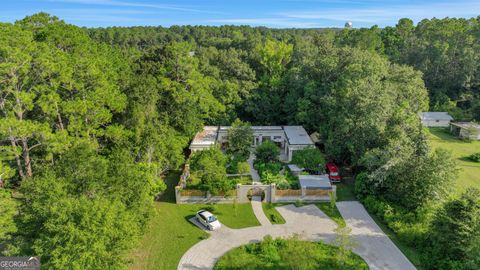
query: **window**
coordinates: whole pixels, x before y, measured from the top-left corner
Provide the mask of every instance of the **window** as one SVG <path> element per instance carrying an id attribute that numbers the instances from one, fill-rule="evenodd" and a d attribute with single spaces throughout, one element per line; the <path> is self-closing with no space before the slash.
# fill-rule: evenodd
<path id="1" fill-rule="evenodd" d="M 441 121 L 440 120 L 436 120 L 437 123 Z"/>
<path id="2" fill-rule="evenodd" d="M 281 136 L 274 136 L 274 138 L 273 136 L 274 140 L 278 140 L 281 139 Z"/>

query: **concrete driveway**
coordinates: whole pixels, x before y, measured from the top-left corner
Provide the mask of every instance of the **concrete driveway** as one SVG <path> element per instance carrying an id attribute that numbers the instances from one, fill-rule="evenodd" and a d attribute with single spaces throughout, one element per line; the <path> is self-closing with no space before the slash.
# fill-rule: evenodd
<path id="1" fill-rule="evenodd" d="M 223 225 L 221 229 L 211 232 L 209 238 L 201 241 L 189 249 L 183 256 L 180 261 L 177 269 L 186 269 L 207 270 L 212 269 L 219 258 L 228 251 L 236 247 L 246 244 L 261 241 L 265 235 L 270 235 L 274 238 L 281 237 L 289 237 L 298 234 L 300 239 L 315 241 L 322 240 L 326 242 L 332 242 L 335 237 L 334 229 L 338 226 L 314 205 L 309 205 L 298 208 L 292 205 L 276 207 L 287 223 L 279 225 L 266 224 L 261 226 L 238 229 L 231 229 Z"/>
<path id="2" fill-rule="evenodd" d="M 281 237 L 285 238 L 297 234 L 300 239 L 312 241 L 323 241 L 331 244 L 336 236 L 334 230 L 338 225 L 314 205 L 308 205 L 298 208 L 293 205 L 280 206 L 276 208 L 287 223 L 279 225 L 272 225 L 265 216 L 261 207 L 261 202 L 253 199 L 252 206 L 256 216 L 263 215 L 257 218 L 263 222 L 261 226 L 238 229 L 231 229 L 223 225 L 221 229 L 210 233 L 210 237 L 197 243 L 184 254 L 178 265 L 177 270 L 209 270 L 213 268 L 217 260 L 228 251 L 242 245 L 261 241 L 265 235 L 270 235 L 274 238 Z M 409 270 L 415 268 L 386 235 L 381 230 L 372 219 L 360 203 L 356 202 L 338 202 L 337 206 L 348 226 L 352 228 L 352 235 L 357 245 L 353 251 L 364 259 L 372 270 L 382 269 Z"/>
<path id="3" fill-rule="evenodd" d="M 350 202 L 338 202 L 337 207 L 346 222 L 347 226 L 352 229 L 352 236 L 357 245 L 352 251 L 361 256 L 367 263 L 371 270 L 412 270 L 416 269 L 414 266 L 395 245 L 383 232 L 370 216 L 360 202 L 348 201 Z"/>

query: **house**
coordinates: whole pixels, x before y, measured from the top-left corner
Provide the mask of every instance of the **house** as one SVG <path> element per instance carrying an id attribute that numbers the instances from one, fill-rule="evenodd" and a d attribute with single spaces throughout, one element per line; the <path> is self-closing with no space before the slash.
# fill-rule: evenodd
<path id="1" fill-rule="evenodd" d="M 454 122 L 450 123 L 450 131 L 452 134 L 461 138 L 473 140 L 480 140 L 480 124 L 475 123 L 471 122 Z"/>
<path id="2" fill-rule="evenodd" d="M 424 127 L 449 127 L 450 122 L 453 120 L 453 117 L 451 116 L 446 112 L 424 112 L 420 113 L 421 122 Z"/>
<path id="3" fill-rule="evenodd" d="M 251 147 L 256 147 L 264 141 L 269 140 L 278 145 L 281 150 L 280 159 L 288 162 L 291 161 L 294 151 L 304 149 L 310 147 L 314 147 L 314 144 L 304 128 L 301 126 L 251 126 L 254 136 Z M 196 151 L 210 148 L 214 145 L 220 145 L 222 149 L 228 147 L 228 130 L 232 126 L 205 126 L 204 129 L 196 134 L 189 147 L 191 151 Z"/>

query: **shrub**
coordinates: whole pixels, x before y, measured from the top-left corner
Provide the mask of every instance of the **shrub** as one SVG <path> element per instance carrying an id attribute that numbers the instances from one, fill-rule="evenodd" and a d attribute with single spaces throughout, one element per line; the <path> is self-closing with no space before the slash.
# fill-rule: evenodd
<path id="1" fill-rule="evenodd" d="M 229 155 L 227 159 L 228 159 L 226 166 L 227 172 L 227 173 L 232 174 L 237 174 L 248 173 L 250 168 L 249 165 L 242 156 L 236 155 Z"/>
<path id="2" fill-rule="evenodd" d="M 370 195 L 374 194 L 373 182 L 372 184 L 367 173 L 365 172 L 360 172 L 355 178 L 355 188 L 354 188 L 357 198 L 362 199 Z"/>
<path id="3" fill-rule="evenodd" d="M 201 181 L 199 188 L 206 191 L 210 191 L 212 194 L 216 194 L 220 192 L 225 192 L 232 189 L 234 187 L 234 183 L 233 183 L 227 179 L 226 169 L 225 167 L 226 161 L 225 157 L 218 147 L 213 147 L 209 149 L 196 152 L 192 155 L 191 162 L 191 168 L 193 177 L 198 177 Z"/>
<path id="4" fill-rule="evenodd" d="M 299 199 L 295 202 L 295 206 L 298 207 L 300 207 L 304 205 L 304 202 L 300 199 Z"/>
<path id="5" fill-rule="evenodd" d="M 276 215 L 274 214 L 270 214 L 270 220 L 274 223 L 278 222 L 278 219 Z"/>
<path id="6" fill-rule="evenodd" d="M 480 228 L 480 190 L 473 188 L 469 188 L 458 198 L 453 199 L 443 205 L 437 212 L 433 220 L 429 233 L 429 243 L 425 245 L 428 256 L 427 264 L 433 269 L 478 269 L 478 264 L 472 268 L 478 261 L 480 245 L 479 241 L 480 235 L 478 228 Z"/>
<path id="7" fill-rule="evenodd" d="M 476 162 L 480 162 L 480 151 L 479 153 L 475 153 L 469 156 L 468 157 L 469 160 Z"/>
<path id="8" fill-rule="evenodd" d="M 325 163 L 325 159 L 323 155 L 318 148 L 308 148 L 306 149 L 294 151 L 291 164 L 292 163 L 304 168 L 305 170 L 317 172 L 322 171 Z"/>
<path id="9" fill-rule="evenodd" d="M 255 167 L 261 177 L 264 173 L 279 174 L 282 168 L 282 164 L 278 162 L 270 162 L 264 163 L 260 162 L 256 162 Z"/>
<path id="10" fill-rule="evenodd" d="M 424 244 L 427 236 L 429 219 L 426 217 L 417 217 L 415 212 L 408 211 L 400 207 L 375 198 L 374 196 L 367 196 L 363 201 L 365 207 L 370 213 L 375 215 L 393 231 L 395 232 L 400 240 L 405 243 L 414 246 L 420 246 Z"/>
<path id="11" fill-rule="evenodd" d="M 237 119 L 232 123 L 232 127 L 228 131 L 228 144 L 229 144 L 227 152 L 239 157 L 241 162 L 247 160 L 250 154 L 250 148 L 252 143 L 253 137 L 253 131 L 249 123 L 245 123 L 238 119 Z"/>
<path id="12" fill-rule="evenodd" d="M 215 213 L 217 211 L 217 207 L 214 205 L 207 205 L 207 206 L 203 208 L 203 209 L 212 213 Z"/>
<path id="13" fill-rule="evenodd" d="M 280 151 L 276 144 L 270 141 L 266 141 L 256 147 L 256 160 L 261 161 L 259 162 L 266 163 L 277 162 L 279 157 Z"/>
<path id="14" fill-rule="evenodd" d="M 246 174 L 250 172 L 250 164 L 249 166 L 248 162 L 243 161 L 243 162 L 238 163 L 237 168 L 237 173 L 242 174 Z"/>
<path id="15" fill-rule="evenodd" d="M 339 262 L 337 254 L 342 251 L 338 247 L 325 244 L 321 242 L 300 241 L 296 236 L 289 239 L 274 239 L 270 236 L 266 236 L 262 242 L 258 243 L 251 243 L 237 248 L 230 251 L 219 259 L 214 269 L 218 270 L 237 269 L 327 269 L 334 270 L 338 269 L 347 270 L 355 269 L 359 270 L 368 269 L 367 265 L 359 256 L 354 254 L 348 250 L 345 250 L 343 260 Z"/>

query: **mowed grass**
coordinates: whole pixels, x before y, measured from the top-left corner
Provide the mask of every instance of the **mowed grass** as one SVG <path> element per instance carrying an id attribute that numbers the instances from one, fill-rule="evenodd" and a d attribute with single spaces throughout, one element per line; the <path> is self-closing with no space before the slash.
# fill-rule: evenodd
<path id="1" fill-rule="evenodd" d="M 133 270 L 164 270 L 176 269 L 180 259 L 189 248 L 198 242 L 208 237 L 208 234 L 189 222 L 188 219 L 194 216 L 199 209 L 210 207 L 214 207 L 214 212 L 218 217 L 221 223 L 232 228 L 240 228 L 260 225 L 254 214 L 250 204 L 226 204 L 210 205 L 188 204 L 179 205 L 175 204 L 174 186 L 178 181 L 179 173 L 172 173 L 164 180 L 167 184 L 167 191 L 161 196 L 160 201 L 155 203 L 154 212 L 149 222 L 147 231 L 137 247 L 130 256 L 132 263 L 129 268 Z"/>
<path id="2" fill-rule="evenodd" d="M 347 225 L 346 224 L 338 209 L 334 204 L 332 208 L 332 205 L 328 202 L 324 202 L 326 203 L 316 203 L 315 205 L 323 212 L 339 225 L 340 227 L 344 227 Z"/>
<path id="3" fill-rule="evenodd" d="M 284 224 L 285 222 L 284 218 L 281 215 L 275 208 L 275 207 L 280 206 L 285 204 L 266 203 L 262 203 L 262 206 L 265 216 L 269 219 L 272 224 Z"/>
<path id="4" fill-rule="evenodd" d="M 455 183 L 457 190 L 462 191 L 469 187 L 473 186 L 479 188 L 480 188 L 480 164 L 469 160 L 466 158 L 471 154 L 480 152 L 480 141 L 467 141 L 459 139 L 449 133 L 448 129 L 442 128 L 430 128 L 428 136 L 431 145 L 433 149 L 442 148 L 448 150 L 456 160 L 459 171 L 457 180 Z"/>
<path id="5" fill-rule="evenodd" d="M 352 177 L 342 177 L 341 182 L 339 183 L 333 184 L 337 187 L 336 194 L 337 198 L 335 199 L 338 201 L 353 201 L 357 200 L 354 193 L 354 181 Z"/>

